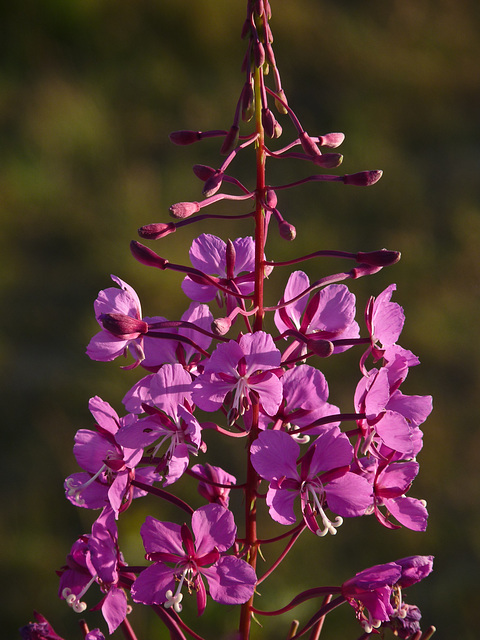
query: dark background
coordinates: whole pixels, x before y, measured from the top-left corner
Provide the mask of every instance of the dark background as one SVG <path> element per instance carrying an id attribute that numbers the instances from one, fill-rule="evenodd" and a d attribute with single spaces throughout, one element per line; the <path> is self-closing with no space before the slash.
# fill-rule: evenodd
<path id="1" fill-rule="evenodd" d="M 191 172 L 193 163 L 219 165 L 218 141 L 181 149 L 167 142 L 170 130 L 229 128 L 243 79 L 239 69 L 245 47 L 239 36 L 246 4 L 239 0 L 27 0 L 3 7 L 0 43 L 0 283 L 2 298 L 0 352 L 3 373 L 2 514 L 0 521 L 0 554 L 2 585 L 2 637 L 17 639 L 17 628 L 31 620 L 33 608 L 41 611 L 67 640 L 80 638 L 76 617 L 56 595 L 56 574 L 75 538 L 89 530 L 95 514 L 74 508 L 63 498 L 63 479 L 77 468 L 71 452 L 75 430 L 92 425 L 86 402 L 97 394 L 121 411 L 121 398 L 139 374 L 119 370 L 118 364 L 92 363 L 83 352 L 96 327 L 92 304 L 99 289 L 111 286 L 110 272 L 129 282 L 141 295 L 145 314 L 178 318 L 187 305 L 178 276 L 147 269 L 132 260 L 127 246 L 141 224 L 168 220 L 168 206 L 174 202 L 201 198 L 201 188 Z M 405 384 L 406 393 L 434 395 L 434 412 L 425 425 L 425 448 L 418 457 L 422 468 L 410 494 L 428 500 L 431 524 L 425 534 L 385 530 L 372 519 L 347 522 L 334 539 L 301 539 L 289 568 L 262 586 L 266 608 L 281 606 L 302 586 L 339 583 L 365 567 L 412 554 L 435 554 L 435 573 L 407 595 L 423 609 L 424 627 L 435 623 L 439 639 L 477 638 L 480 509 L 478 398 L 480 354 L 477 332 L 479 314 L 480 170 L 480 6 L 477 0 L 272 0 L 275 50 L 289 102 L 311 135 L 343 130 L 344 173 L 382 168 L 385 177 L 369 190 L 321 183 L 281 193 L 279 209 L 298 229 L 293 246 L 271 236 L 268 256 L 278 259 L 324 248 L 358 251 L 386 247 L 402 251 L 401 263 L 377 275 L 352 284 L 360 314 L 369 294 L 377 295 L 389 282 L 397 282 L 395 298 L 406 310 L 407 321 L 400 343 L 418 354 L 423 365 L 412 370 Z M 332 401 L 349 411 L 358 373 L 356 352 L 320 363 L 330 383 Z M 184 262 L 192 238 L 204 231 L 231 238 L 252 233 L 250 227 L 200 224 L 155 245 L 155 249 L 173 261 Z M 132 521 L 121 530 L 128 562 L 142 561 L 136 533 L 146 514 L 158 506 L 145 500 L 132 508 Z M 322 638 L 358 638 L 352 612 L 345 607 L 328 619 Z M 200 624 L 208 638 L 220 637 L 231 625 L 232 611 L 211 606 Z M 139 613 L 134 619 L 140 640 L 168 637 L 160 625 Z M 310 174 L 309 167 L 285 162 L 272 169 L 272 183 Z M 285 637 L 288 620 L 265 621 L 253 637 L 265 639 Z M 305 268 L 315 278 L 339 269 L 338 262 L 314 261 Z M 286 273 L 272 278 L 271 302 L 275 302 Z M 88 622 L 106 628 L 97 613 Z M 94 588 L 87 599 L 93 606 L 99 592 Z M 293 129 L 284 121 L 286 142 Z M 163 511 L 157 517 L 176 517 Z"/>

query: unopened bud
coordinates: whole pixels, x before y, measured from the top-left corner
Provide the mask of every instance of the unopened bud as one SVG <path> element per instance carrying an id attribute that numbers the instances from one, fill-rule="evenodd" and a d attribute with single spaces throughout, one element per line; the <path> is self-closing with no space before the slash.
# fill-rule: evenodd
<path id="1" fill-rule="evenodd" d="M 335 148 L 341 145 L 345 138 L 344 134 L 340 132 L 336 133 L 330 133 L 319 137 L 319 144 L 322 146 L 326 146 L 331 148 Z"/>
<path id="2" fill-rule="evenodd" d="M 204 165 L 197 164 L 193 166 L 193 171 L 196 177 L 204 182 L 213 175 L 216 171 L 214 168 Z"/>
<path id="3" fill-rule="evenodd" d="M 224 175 L 223 172 L 216 170 L 205 182 L 203 193 L 207 198 L 215 194 L 219 189 L 222 183 Z"/>
<path id="4" fill-rule="evenodd" d="M 357 186 L 370 186 L 374 184 L 379 181 L 383 174 L 383 171 L 379 170 L 372 170 L 368 171 L 364 171 L 352 174 L 347 174 L 342 177 L 344 184 L 352 185 Z"/>
<path id="5" fill-rule="evenodd" d="M 220 150 L 221 155 L 227 155 L 237 146 L 239 135 L 239 127 L 233 124 L 229 131 L 226 135 Z"/>
<path id="6" fill-rule="evenodd" d="M 137 241 L 131 241 L 130 245 L 130 249 L 133 256 L 136 260 L 143 264 L 147 266 L 151 266 L 165 270 L 168 263 L 168 260 L 161 257 L 156 253 L 152 250 Z"/>
<path id="7" fill-rule="evenodd" d="M 148 325 L 145 321 L 122 314 L 112 313 L 100 314 L 99 319 L 105 329 L 117 337 L 124 339 L 134 339 L 148 332 Z"/>
<path id="8" fill-rule="evenodd" d="M 277 196 L 275 190 L 271 188 L 267 188 L 265 194 L 265 204 L 267 208 L 272 209 L 276 208 L 277 202 Z"/>
<path id="9" fill-rule="evenodd" d="M 153 240 L 162 238 L 176 231 L 176 225 L 172 222 L 167 223 L 154 223 L 142 226 L 138 231 L 139 236 L 145 239 L 151 239 Z"/>
<path id="10" fill-rule="evenodd" d="M 177 145 L 188 145 L 194 143 L 202 139 L 201 132 L 197 131 L 189 130 L 182 130 L 173 132 L 168 136 L 171 142 Z"/>
<path id="11" fill-rule="evenodd" d="M 306 343 L 309 350 L 313 352 L 320 357 L 324 358 L 328 357 L 333 353 L 334 347 L 333 343 L 331 341 L 319 338 L 320 339 L 315 339 L 314 337 L 310 337 Z"/>
<path id="12" fill-rule="evenodd" d="M 321 167 L 326 168 L 335 168 L 339 166 L 343 161 L 343 155 L 334 153 L 321 154 L 323 155 L 315 156 L 313 159 L 314 164 Z"/>
<path id="13" fill-rule="evenodd" d="M 182 202 L 174 204 L 169 208 L 171 215 L 175 218 L 183 219 L 191 216 L 199 211 L 200 207 L 199 203 L 194 201 L 195 202 Z"/>
<path id="14" fill-rule="evenodd" d="M 368 275 L 372 275 L 372 274 L 376 273 L 382 269 L 382 266 L 378 266 L 365 264 L 361 264 L 361 265 L 352 269 L 349 273 L 351 278 L 354 279 Z"/>
<path id="15" fill-rule="evenodd" d="M 269 108 L 262 108 L 262 124 L 264 128 L 266 135 L 270 138 L 279 138 L 282 132 L 282 128 L 273 115 L 273 114 Z"/>
<path id="16" fill-rule="evenodd" d="M 258 68 L 262 67 L 265 62 L 265 50 L 263 45 L 259 40 L 254 43 L 253 55 L 254 55 L 255 66 Z"/>
<path id="17" fill-rule="evenodd" d="M 372 266 L 389 266 L 398 262 L 401 257 L 401 253 L 398 251 L 383 249 L 378 251 L 366 252 L 358 252 L 356 255 L 357 262 Z"/>
<path id="18" fill-rule="evenodd" d="M 317 145 L 311 137 L 304 131 L 300 133 L 299 139 L 302 147 L 306 154 L 312 157 L 319 156 L 321 155 L 321 152 Z"/>
<path id="19" fill-rule="evenodd" d="M 288 241 L 293 241 L 296 236 L 296 228 L 291 224 L 284 220 L 279 224 L 279 233 L 282 238 Z"/>
<path id="20" fill-rule="evenodd" d="M 242 97 L 242 120 L 245 122 L 249 122 L 252 118 L 255 112 L 254 91 L 252 83 L 249 82 L 244 85 Z"/>
<path id="21" fill-rule="evenodd" d="M 211 326 L 211 329 L 214 334 L 218 336 L 222 336 L 226 334 L 230 329 L 232 324 L 228 316 L 223 318 L 219 318 L 214 320 Z"/>
<path id="22" fill-rule="evenodd" d="M 288 104 L 286 95 L 282 88 L 277 93 L 279 99 L 275 99 L 275 106 L 278 112 L 283 115 L 286 115 L 288 112 L 284 104 Z"/>

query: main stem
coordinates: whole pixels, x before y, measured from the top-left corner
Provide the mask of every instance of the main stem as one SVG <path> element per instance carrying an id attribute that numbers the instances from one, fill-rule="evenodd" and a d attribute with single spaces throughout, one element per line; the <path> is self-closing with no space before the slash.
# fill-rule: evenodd
<path id="1" fill-rule="evenodd" d="M 255 223 L 255 279 L 254 304 L 257 308 L 253 327 L 253 331 L 261 331 L 263 326 L 264 306 L 263 294 L 264 276 L 265 215 L 263 204 L 265 193 L 265 166 L 264 131 L 261 116 L 260 75 L 264 70 L 256 68 L 254 77 L 255 85 L 255 111 L 257 140 L 256 147 L 256 192 Z M 257 401 L 252 406 L 252 423 L 248 438 L 247 449 L 247 477 L 245 491 L 245 542 L 247 550 L 246 560 L 255 570 L 258 550 L 256 508 L 257 492 L 259 478 L 251 462 L 250 453 L 251 445 L 258 435 L 259 405 Z M 254 594 L 249 601 L 242 605 L 239 629 L 241 640 L 249 640 Z"/>

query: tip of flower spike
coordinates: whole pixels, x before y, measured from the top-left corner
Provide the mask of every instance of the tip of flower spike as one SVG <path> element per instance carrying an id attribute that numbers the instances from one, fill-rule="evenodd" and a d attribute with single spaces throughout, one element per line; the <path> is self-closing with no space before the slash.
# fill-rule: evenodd
<path id="1" fill-rule="evenodd" d="M 168 235 L 175 232 L 176 228 L 175 223 L 170 222 L 168 223 L 154 223 L 142 226 L 138 231 L 139 236 L 145 239 L 159 239 Z"/>
<path id="2" fill-rule="evenodd" d="M 398 262 L 401 257 L 401 253 L 398 251 L 383 249 L 378 251 L 366 252 L 358 252 L 356 255 L 357 262 L 372 266 L 389 266 Z"/>
<path id="3" fill-rule="evenodd" d="M 379 181 L 383 174 L 383 171 L 379 170 L 372 170 L 368 171 L 364 171 L 352 174 L 347 174 L 342 177 L 344 184 L 352 185 L 357 186 L 370 186 L 374 184 Z"/>
<path id="4" fill-rule="evenodd" d="M 169 136 L 170 141 L 174 144 L 179 145 L 187 145 L 192 144 L 202 139 L 201 132 L 197 131 L 187 130 L 182 130 L 178 131 L 172 132 Z"/>
<path id="5" fill-rule="evenodd" d="M 134 258 L 141 263 L 147 266 L 151 266 L 159 268 L 163 270 L 165 269 L 169 261 L 161 257 L 152 250 L 147 247 L 136 241 L 131 241 L 130 246 L 131 252 Z"/>
<path id="6" fill-rule="evenodd" d="M 172 205 L 169 209 L 170 213 L 174 218 L 181 219 L 187 218 L 196 213 L 200 210 L 200 206 L 198 202 L 181 202 Z"/>

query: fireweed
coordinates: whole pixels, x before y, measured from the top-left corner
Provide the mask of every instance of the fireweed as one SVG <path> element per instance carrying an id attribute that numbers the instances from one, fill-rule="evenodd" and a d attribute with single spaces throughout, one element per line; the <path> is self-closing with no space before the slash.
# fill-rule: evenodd
<path id="1" fill-rule="evenodd" d="M 196 164 L 193 172 L 203 183 L 203 200 L 174 203 L 169 209 L 175 221 L 147 224 L 138 231 L 143 240 L 159 240 L 199 220 L 242 219 L 254 235 L 225 240 L 204 232 L 191 243 L 189 264 L 174 264 L 137 240 L 130 243 L 133 256 L 144 265 L 184 273 L 182 289 L 191 302 L 180 320 L 142 316 L 141 303 L 133 287 L 113 275 L 114 285 L 100 292 L 94 306 L 100 329 L 86 349 L 91 359 L 105 362 L 129 355 L 128 367 L 148 371 L 124 396 L 125 413 L 120 417 L 107 401 L 95 396 L 89 401 L 95 427 L 77 431 L 73 452 L 81 470 L 65 480 L 66 497 L 77 507 L 101 511 L 90 531 L 75 541 L 60 574 L 59 596 L 78 613 L 86 610 L 85 593 L 103 613 L 110 634 L 120 627 L 128 640 L 136 637 L 128 618 L 133 606 L 149 605 L 161 619 L 172 639 L 201 638 L 182 618 L 182 607 L 197 608 L 199 616 L 215 603 L 240 606 L 239 620 L 230 637 L 249 639 L 252 620 L 287 613 L 305 601 L 321 599 L 311 619 L 293 622 L 284 635 L 290 639 L 319 637 L 327 613 L 345 602 L 352 606 L 363 639 L 390 627 L 399 638 L 427 639 L 435 632 L 433 626 L 422 634 L 418 607 L 405 603 L 403 590 L 427 576 L 432 570 L 432 556 L 414 556 L 367 568 L 337 586 L 318 586 L 303 591 L 276 610 L 262 610 L 260 592 L 302 535 L 314 555 L 324 536 L 337 534 L 347 518 L 373 515 L 383 527 L 424 531 L 428 522 L 425 501 L 407 495 L 418 470 L 416 457 L 422 446 L 421 426 L 432 409 L 431 397 L 403 395 L 400 386 L 419 358 L 398 344 L 404 321 L 403 309 L 392 299 L 394 283 L 367 303 L 362 324 L 356 318 L 355 297 L 342 282 L 370 275 L 399 261 L 399 251 L 385 250 L 352 253 L 324 250 L 278 263 L 265 255 L 266 236 L 276 230 L 287 242 L 295 239 L 296 229 L 276 208 L 281 190 L 309 182 L 333 181 L 355 186 L 372 186 L 383 174 L 376 170 L 344 175 L 317 173 L 292 183 L 273 186 L 266 182 L 266 161 L 301 161 L 326 171 L 340 166 L 343 157 L 334 150 L 344 141 L 344 134 L 309 135 L 287 102 L 273 52 L 269 0 L 249 0 L 242 34 L 247 46 L 242 68 L 245 79 L 229 130 L 172 132 L 170 139 L 176 145 L 189 145 L 208 138 L 219 138 L 224 159 L 217 168 Z M 134 500 L 148 494 L 158 497 L 157 515 L 162 513 L 162 501 L 169 501 L 179 509 L 176 523 L 148 516 L 140 531 L 145 551 L 146 566 L 128 566 L 121 552 L 117 524 Z M 354 413 L 347 413 L 330 403 L 326 376 L 311 364 L 353 348 L 359 349 L 359 379 L 353 399 Z M 267 275 L 326 255 L 354 265 L 311 282 L 301 269 L 286 275 L 284 293 L 276 306 L 265 305 L 264 286 Z M 208 457 L 202 433 L 208 429 L 219 438 L 234 438 L 246 463 L 240 479 Z M 248 154 L 255 159 L 255 186 L 247 187 L 231 172 L 238 154 Z M 189 476 L 197 485 L 200 496 L 192 507 L 171 491 L 182 476 Z M 38 613 L 35 621 L 21 630 L 23 638 L 60 638 Z M 256 502 L 264 500 L 279 532 L 268 540 L 261 535 Z M 207 214 L 210 203 L 249 201 L 249 214 Z M 243 493 L 243 531 L 239 531 L 228 502 L 233 491 Z M 297 137 L 282 146 L 277 143 L 283 132 L 277 117 L 291 119 Z M 90 631 L 82 620 L 83 636 L 89 640 L 104 638 L 100 629 Z M 285 549 L 272 560 L 268 544 L 285 540 Z M 275 330 L 270 334 L 264 330 L 264 317 L 271 313 Z M 268 560 L 265 566 L 257 561 L 260 554 Z M 208 422 L 202 420 L 206 411 L 213 414 Z"/>

